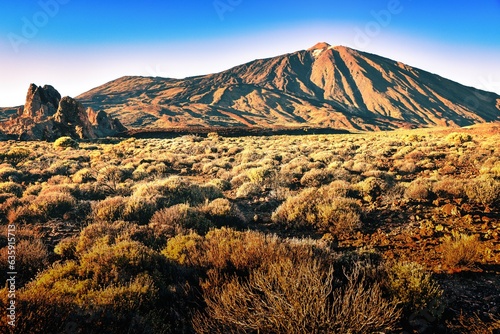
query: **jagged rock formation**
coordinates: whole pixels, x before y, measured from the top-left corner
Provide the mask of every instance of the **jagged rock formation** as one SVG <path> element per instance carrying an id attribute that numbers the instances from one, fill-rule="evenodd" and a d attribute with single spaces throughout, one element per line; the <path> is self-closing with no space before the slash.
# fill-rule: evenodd
<path id="1" fill-rule="evenodd" d="M 98 137 L 102 137 L 111 136 L 117 133 L 125 132 L 128 129 L 121 124 L 121 123 L 117 118 L 111 119 L 106 112 L 100 111 L 96 113 L 90 106 L 87 110 L 87 114 L 89 118 L 89 120 L 93 127 L 94 132 Z"/>
<path id="2" fill-rule="evenodd" d="M 61 100 L 61 96 L 58 91 L 48 84 L 43 87 L 39 87 L 34 84 L 31 84 L 28 90 L 25 104 L 19 112 L 19 116 L 30 117 L 34 118 L 37 117 L 51 116 L 54 115 L 58 107 L 59 101 Z"/>
<path id="3" fill-rule="evenodd" d="M 31 84 L 28 91 L 25 105 L 19 108 L 16 115 L 11 116 L 9 120 L 0 123 L 0 129 L 5 135 L 10 136 L 14 135 L 21 140 L 53 140 L 63 136 L 69 136 L 76 139 L 93 139 L 98 137 L 111 136 L 126 130 L 117 119 L 111 120 L 103 110 L 96 114 L 92 109 L 91 116 L 81 103 L 70 97 L 62 97 L 52 86 L 46 85 L 42 87 Z"/>
<path id="4" fill-rule="evenodd" d="M 431 73 L 382 57 L 341 46 L 333 47 L 325 43 L 320 43 L 308 49 L 267 59 L 256 60 L 219 73 L 182 79 L 173 79 L 153 77 L 124 77 L 103 85 L 77 97 L 86 105 L 101 109 L 114 117 L 118 117 L 129 128 L 188 126 L 259 126 L 263 127 L 305 125 L 364 130 L 393 129 L 404 127 L 461 126 L 500 120 L 500 95 L 465 86 Z"/>
<path id="5" fill-rule="evenodd" d="M 69 97 L 65 97 L 60 100 L 58 109 L 53 119 L 64 128 L 65 132 L 72 137 L 92 139 L 97 137 L 89 120 L 87 112 L 81 103 Z"/>

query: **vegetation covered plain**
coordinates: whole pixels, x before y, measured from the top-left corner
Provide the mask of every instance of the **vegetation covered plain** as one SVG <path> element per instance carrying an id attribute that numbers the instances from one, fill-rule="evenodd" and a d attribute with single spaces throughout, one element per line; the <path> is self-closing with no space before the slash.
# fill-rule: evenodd
<path id="1" fill-rule="evenodd" d="M 64 137 L 54 142 L 0 142 L 0 267 L 7 268 L 7 225 L 15 225 L 18 274 L 16 284 L 17 314 L 15 332 L 2 320 L 2 332 L 33 333 L 375 333 L 493 333 L 500 330 L 500 145 L 499 125 L 491 124 L 464 129 L 431 129 L 352 134 L 224 138 L 213 132 L 204 138 L 190 135 L 169 139 L 137 139 L 79 142 Z M 1 310 L 7 309 L 7 286 L 1 292 Z M 1 272 L 4 283 L 8 272 Z"/>

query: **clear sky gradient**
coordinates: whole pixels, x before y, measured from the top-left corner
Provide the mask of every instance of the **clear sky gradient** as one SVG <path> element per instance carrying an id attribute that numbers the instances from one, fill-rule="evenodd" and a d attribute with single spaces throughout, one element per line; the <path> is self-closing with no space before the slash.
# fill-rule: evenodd
<path id="1" fill-rule="evenodd" d="M 181 1 L 163 0 L 121 1 L 103 0 L 4 0 L 0 5 L 0 106 L 23 105 L 28 85 L 33 82 L 39 85 L 51 84 L 64 95 L 75 96 L 97 86 L 125 75 L 157 76 L 178 78 L 216 72 L 259 58 L 264 58 L 308 48 L 320 41 L 374 53 L 418 67 L 470 86 L 500 93 L 500 0 L 462 1 L 398 0 L 347 1 L 327 0 L 296 1 L 226 0 L 189 0 Z"/>

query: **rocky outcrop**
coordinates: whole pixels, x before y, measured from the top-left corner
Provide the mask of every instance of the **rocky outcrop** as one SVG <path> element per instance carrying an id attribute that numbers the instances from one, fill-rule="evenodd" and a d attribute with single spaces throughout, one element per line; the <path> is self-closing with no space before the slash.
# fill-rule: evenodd
<path id="1" fill-rule="evenodd" d="M 118 133 L 124 132 L 128 129 L 123 126 L 117 118 L 113 119 L 109 117 L 107 113 L 103 111 L 95 112 L 92 108 L 88 108 L 87 113 L 89 120 L 93 127 L 95 134 L 99 137 L 104 137 L 111 136 Z"/>
<path id="2" fill-rule="evenodd" d="M 31 117 L 39 117 L 50 116 L 54 115 L 58 107 L 61 96 L 57 90 L 53 87 L 49 85 L 42 86 L 36 86 L 35 84 L 31 84 L 28 90 L 25 104 L 19 112 L 20 116 Z"/>
<path id="3" fill-rule="evenodd" d="M 97 138 L 92 125 L 89 120 L 87 112 L 81 103 L 69 97 L 63 97 L 61 100 L 57 111 L 53 118 L 60 126 L 65 128 L 65 132 L 70 136 L 74 138 L 87 139 L 93 139 Z"/>
<path id="4" fill-rule="evenodd" d="M 7 121 L 0 123 L 0 131 L 7 135 L 16 135 L 19 140 L 53 140 L 63 136 L 69 136 L 76 139 L 94 139 L 99 137 L 112 136 L 117 134 L 126 130 L 117 119 L 110 119 L 106 113 L 102 111 L 97 113 L 92 110 L 86 110 L 84 106 L 76 100 L 70 97 L 61 97 L 60 93 L 52 87 L 47 85 L 42 87 L 31 84 L 28 90 L 26 102 L 24 106 L 19 108 L 17 115 L 14 115 Z"/>

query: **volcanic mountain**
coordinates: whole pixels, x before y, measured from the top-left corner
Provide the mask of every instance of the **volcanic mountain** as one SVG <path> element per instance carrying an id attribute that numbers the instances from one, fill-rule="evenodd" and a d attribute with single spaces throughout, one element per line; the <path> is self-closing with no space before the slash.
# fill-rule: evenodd
<path id="1" fill-rule="evenodd" d="M 325 43 L 319 43 L 312 48 L 272 58 L 256 60 L 219 73 L 180 79 L 152 77 L 123 77 L 91 90 L 77 97 L 85 106 L 106 111 L 110 116 L 119 118 L 125 126 L 136 128 L 154 127 L 163 128 L 178 126 L 258 126 L 265 127 L 302 125 L 369 130 L 432 126 L 462 126 L 500 120 L 500 95 L 465 86 L 425 71 L 382 57 L 341 46 L 333 47 Z"/>

